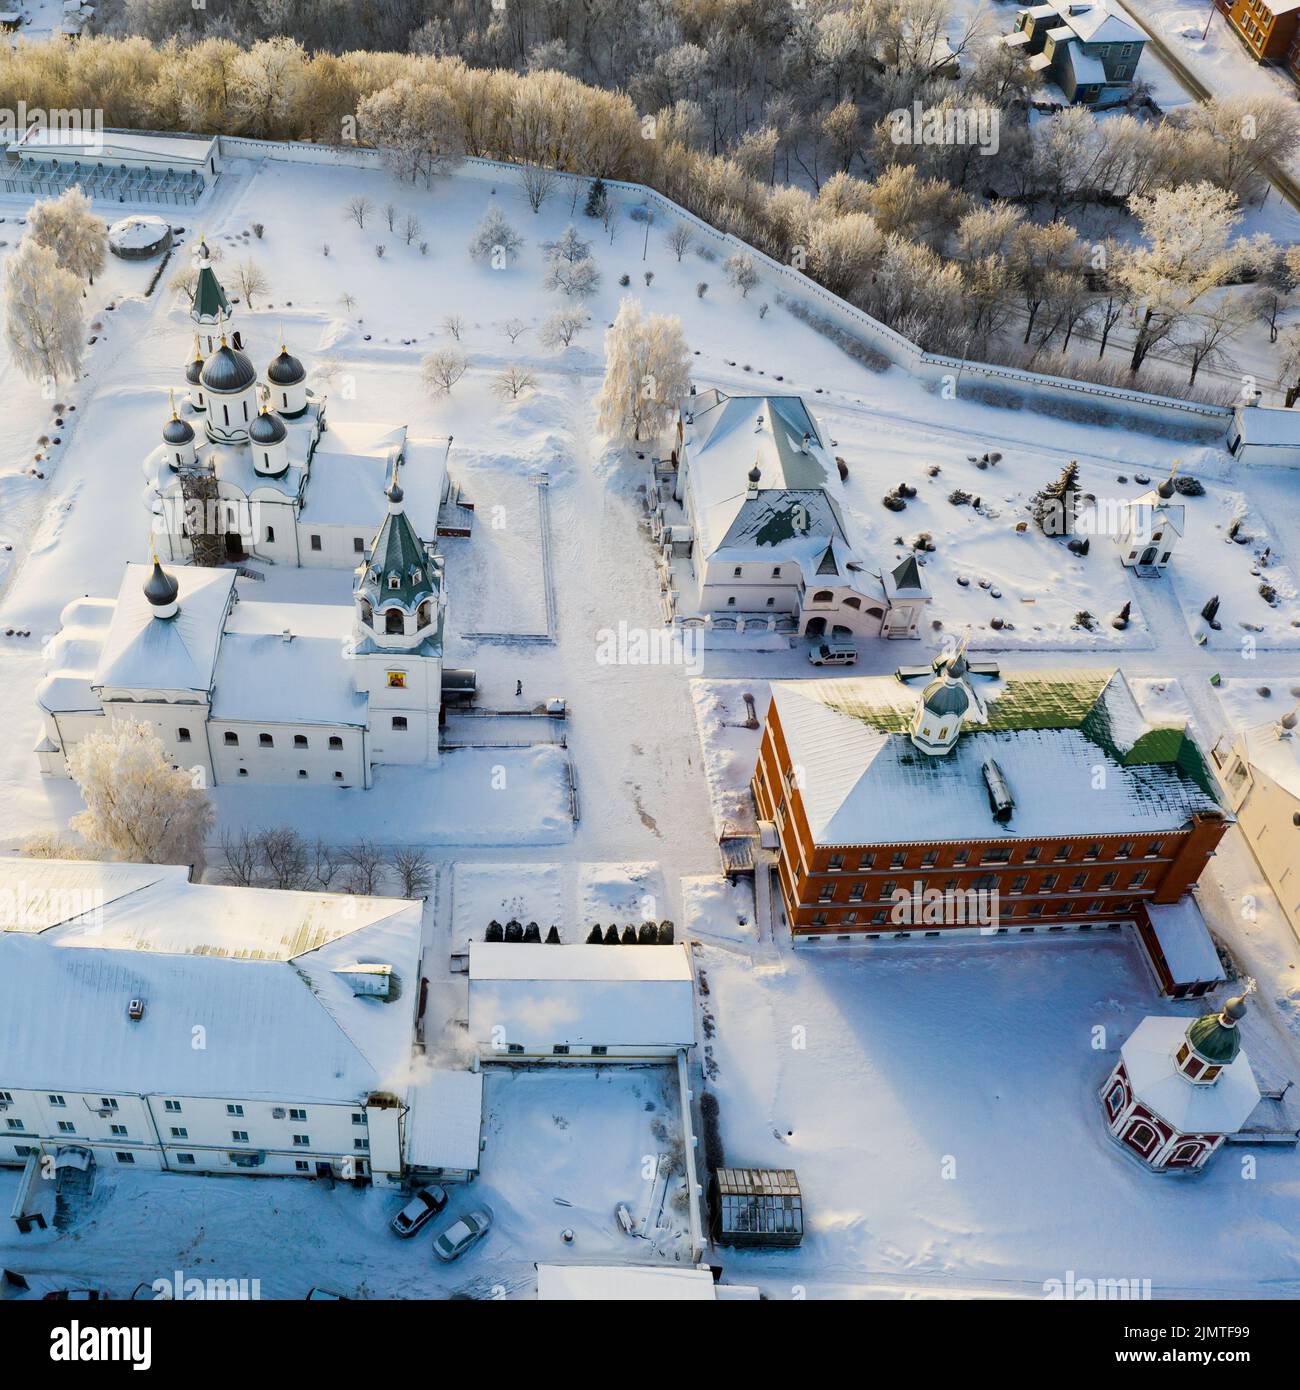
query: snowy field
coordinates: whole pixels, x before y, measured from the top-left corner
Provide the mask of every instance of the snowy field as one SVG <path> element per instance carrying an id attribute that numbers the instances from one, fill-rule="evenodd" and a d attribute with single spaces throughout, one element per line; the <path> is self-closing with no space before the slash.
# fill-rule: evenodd
<path id="1" fill-rule="evenodd" d="M 668 251 L 664 227 L 621 218 L 611 239 L 558 194 L 534 217 L 516 187 L 459 175 L 418 191 L 373 172 L 234 162 L 195 219 L 233 258 L 252 255 L 274 287 L 238 324 L 259 366 L 283 336 L 329 395 L 332 419 L 407 424 L 412 436 L 453 436 L 448 469 L 477 509 L 473 538 L 448 540 L 448 665 L 476 669 L 482 708 L 524 711 L 555 695 L 569 701 L 563 747 L 456 750 L 428 775 L 381 769 L 371 793 L 230 787 L 217 792 L 221 828 L 291 823 L 307 834 L 429 845 L 439 889 L 425 925 L 431 963 L 510 915 L 580 940 L 591 924 L 668 918 L 704 948 L 711 1054 L 728 1155 L 738 1162 L 794 1162 L 809 1194 L 810 1238 L 799 1254 L 722 1259 L 770 1292 L 1030 1295 L 1066 1270 L 1151 1278 L 1163 1288 L 1295 1294 L 1294 1153 L 1260 1153 L 1258 1179 L 1243 1183 L 1232 1152 L 1195 1183 L 1167 1184 L 1133 1170 L 1106 1140 L 1093 1098 L 1118 1043 L 1157 1001 L 1140 960 L 1125 942 L 899 951 L 883 957 L 795 956 L 759 931 L 749 891 L 719 877 L 717 827 L 742 818 L 754 736 L 738 728 L 747 691 L 763 714 L 769 680 L 812 675 L 803 647 L 711 646 L 696 683 L 679 666 L 602 664 L 601 630 L 660 626 L 660 598 L 651 548 L 639 522 L 649 466 L 594 434 L 602 334 L 624 292 L 682 317 L 700 386 L 804 393 L 848 465 L 849 524 L 874 565 L 893 564 L 920 531 L 932 533 L 926 573 L 936 595 L 921 642 L 863 645 L 862 674 L 928 659 L 944 635 L 970 627 L 973 647 L 1025 666 L 1121 664 L 1139 682 L 1172 677 L 1208 745 L 1232 725 L 1208 679 L 1300 687 L 1295 634 L 1300 488 L 1296 474 L 1244 475 L 1220 452 L 1190 450 L 1114 426 L 1084 426 L 933 395 L 901 372 L 869 373 L 780 307 L 768 283 L 740 298 L 718 261 Z M 665 1071 L 491 1075 L 483 1177 L 454 1202 L 492 1204 L 499 1228 L 462 1266 L 436 1270 L 426 1241 L 395 1242 L 385 1228 L 397 1197 L 301 1183 L 106 1175 L 85 1221 L 65 1237 L 0 1238 L 0 1263 L 104 1282 L 117 1294 L 174 1269 L 263 1279 L 266 1296 L 299 1297 L 313 1284 L 380 1297 L 528 1291 L 535 1260 L 585 1257 L 638 1262 L 680 1254 L 680 1214 L 668 1193 L 658 1253 L 617 1233 L 614 1205 L 659 1202 L 641 1176 L 644 1156 L 672 1151 L 680 1130 Z M 0 555 L 0 844 L 64 823 L 78 807 L 71 784 L 41 781 L 33 754 L 41 644 L 70 598 L 115 592 L 123 565 L 148 555 L 141 471 L 190 348 L 188 317 L 167 291 L 142 300 L 139 285 L 108 281 L 110 336 L 75 392 L 76 424 L 40 481 L 22 474 L 51 406 L 6 363 L 0 530 L 15 549 Z M 1179 459 L 1207 493 L 1187 500 L 1189 531 L 1163 580 L 1132 580 L 1101 537 L 1083 559 L 1035 532 L 1015 533 L 1029 497 L 1072 458 L 1097 496 L 1134 495 Z M 1300 1076 L 1300 954 L 1234 831 L 1203 884 L 1221 938 L 1260 981 L 1263 1010 L 1253 1038 L 1270 1077 Z M 542 288 L 542 250 L 572 219 L 592 240 L 604 277 L 587 334 L 563 355 L 542 350 L 536 330 L 560 300 Z M 468 258 L 465 243 L 494 199 L 528 240 L 517 264 L 497 272 Z M 419 383 L 420 357 L 453 341 L 442 324 L 459 315 L 471 369 L 449 397 L 431 398 Z M 349 575 L 277 569 L 259 594 L 296 602 L 347 602 Z M 420 218 L 428 251 L 340 212 L 355 191 Z M 451 1046 L 464 991 L 434 967 L 429 1037 Z M 537 389 L 510 403 L 491 393 L 495 373 L 515 362 L 535 373 Z M 1198 610 L 1217 592 L 1223 628 L 1198 647 Z M 1264 605 L 1251 570 L 1266 546 L 1278 607 Z M 879 498 L 899 480 L 918 489 L 904 513 L 886 512 Z M 1232 907 L 1244 892 L 1260 893 L 1261 912 L 1247 922 Z M 1251 545 L 1225 544 L 1225 526 L 1240 514 Z M 547 634 L 546 534 L 557 621 Z M 957 486 L 981 498 L 979 510 L 945 500 Z M 1121 634 L 1109 620 L 1129 600 L 1133 620 Z M 1108 1027 L 1106 1051 L 1087 1046 L 1093 1024 Z M 969 461 L 993 449 L 1003 458 L 986 471 Z M 516 317 L 527 329 L 513 344 L 501 325 Z M 545 534 L 535 476 L 546 473 Z M 1098 619 L 1095 633 L 1074 623 L 1085 607 Z M 16 1178 L 0 1173 L 0 1204 Z"/>

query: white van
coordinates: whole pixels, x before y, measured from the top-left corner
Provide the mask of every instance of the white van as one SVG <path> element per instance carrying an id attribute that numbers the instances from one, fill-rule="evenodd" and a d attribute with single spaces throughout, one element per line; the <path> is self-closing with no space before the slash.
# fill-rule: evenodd
<path id="1" fill-rule="evenodd" d="M 815 665 L 854 665 L 858 659 L 858 652 L 855 646 L 840 641 L 814 643 L 809 652 L 809 660 Z"/>

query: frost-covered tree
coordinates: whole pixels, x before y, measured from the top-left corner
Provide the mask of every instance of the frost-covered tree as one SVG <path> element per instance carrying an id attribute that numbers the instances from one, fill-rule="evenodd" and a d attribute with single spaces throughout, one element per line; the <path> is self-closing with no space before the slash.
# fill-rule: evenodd
<path id="1" fill-rule="evenodd" d="M 685 253 L 694 245 L 694 233 L 686 223 L 678 222 L 671 229 L 666 239 L 668 247 L 674 254 L 677 262 L 681 262 Z"/>
<path id="2" fill-rule="evenodd" d="M 542 249 L 550 262 L 562 261 L 572 264 L 591 258 L 592 243 L 582 238 L 574 225 L 570 224 L 556 241 L 544 243 Z"/>
<path id="3" fill-rule="evenodd" d="M 759 283 L 759 275 L 752 257 L 742 252 L 737 252 L 727 258 L 724 266 L 728 282 L 740 291 L 745 298 L 753 287 Z"/>
<path id="4" fill-rule="evenodd" d="M 357 224 L 359 228 L 364 229 L 366 219 L 373 214 L 374 208 L 373 201 L 366 195 L 354 195 L 344 203 L 344 212 L 346 216 Z"/>
<path id="5" fill-rule="evenodd" d="M 642 316 L 640 302 L 631 297 L 624 297 L 616 317 L 605 336 L 606 371 L 597 404 L 599 428 L 613 438 L 631 441 L 656 435 L 665 428 L 678 402 L 688 392 L 690 355 L 679 318 L 667 315 Z"/>
<path id="6" fill-rule="evenodd" d="M 53 251 L 25 236 L 5 269 L 5 333 L 14 362 L 29 379 L 73 378 L 80 372 L 85 333 L 81 283 L 74 274 L 60 267 Z"/>
<path id="7" fill-rule="evenodd" d="M 584 309 L 561 309 L 549 316 L 542 324 L 539 336 L 543 345 L 553 350 L 561 350 L 569 347 L 590 322 L 590 317 Z"/>
<path id="8" fill-rule="evenodd" d="M 59 265 L 80 279 L 93 284 L 95 275 L 102 272 L 107 252 L 107 236 L 104 221 L 93 213 L 90 200 L 78 186 L 72 186 L 57 198 L 38 201 L 28 213 L 28 234 L 39 244 L 53 251 Z"/>
<path id="9" fill-rule="evenodd" d="M 468 366 L 468 358 L 464 352 L 455 348 L 442 348 L 434 351 L 424 358 L 421 367 L 422 379 L 427 389 L 436 394 L 447 395 L 463 376 Z"/>
<path id="10" fill-rule="evenodd" d="M 811 229 L 808 248 L 808 268 L 819 283 L 842 297 L 855 301 L 877 265 L 884 246 L 884 239 L 873 219 L 865 213 L 849 213 L 840 217 L 816 222 Z"/>
<path id="11" fill-rule="evenodd" d="M 357 122 L 365 137 L 383 151 L 386 162 L 398 178 L 415 183 L 421 179 L 427 188 L 434 176 L 453 166 L 464 154 L 463 131 L 450 90 L 442 84 L 403 77 L 364 98 L 357 107 Z"/>
<path id="12" fill-rule="evenodd" d="M 1279 380 L 1286 388 L 1285 405 L 1292 408 L 1300 397 L 1300 324 L 1288 326 L 1280 331 L 1278 341 Z"/>
<path id="13" fill-rule="evenodd" d="M 523 239 L 510 224 L 498 206 L 493 206 L 480 222 L 469 244 L 470 255 L 476 259 L 489 259 L 496 269 L 516 260 L 524 243 Z"/>
<path id="14" fill-rule="evenodd" d="M 87 808 L 72 819 L 69 826 L 104 857 L 132 862 L 186 864 L 203 869 L 205 840 L 213 820 L 213 807 L 190 770 L 171 766 L 161 740 L 150 724 L 128 718 L 109 720 L 104 729 L 90 734 L 69 753 L 69 767 Z"/>
<path id="15" fill-rule="evenodd" d="M 1135 373 L 1157 343 L 1162 342 L 1205 294 L 1229 282 L 1251 258 L 1263 255 L 1261 247 L 1233 237 L 1241 217 L 1235 195 L 1206 182 L 1159 190 L 1148 196 L 1130 198 L 1130 210 L 1139 221 L 1145 244 L 1132 249 L 1120 259 L 1114 273 L 1133 298 L 1137 320 L 1137 332 L 1129 368 Z"/>
<path id="16" fill-rule="evenodd" d="M 541 165 L 526 164 L 521 171 L 521 183 L 531 210 L 536 214 L 555 188 L 557 181 L 557 176 L 554 170 Z"/>
<path id="17" fill-rule="evenodd" d="M 585 298 L 594 293 L 600 285 L 601 274 L 594 260 L 588 258 L 571 263 L 564 260 L 552 261 L 544 280 L 544 287 L 549 290 L 557 290 L 572 298 Z"/>

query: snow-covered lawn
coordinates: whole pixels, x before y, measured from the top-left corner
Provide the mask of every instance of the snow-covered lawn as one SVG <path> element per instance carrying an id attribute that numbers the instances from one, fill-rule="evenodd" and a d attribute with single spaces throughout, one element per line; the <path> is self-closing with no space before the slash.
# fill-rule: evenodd
<path id="1" fill-rule="evenodd" d="M 452 1187 L 449 1211 L 432 1224 L 437 1230 L 463 1211 L 487 1204 L 495 1224 L 485 1242 L 452 1266 L 435 1260 L 428 1230 L 407 1241 L 395 1237 L 386 1225 L 405 1200 L 397 1191 L 336 1186 L 330 1190 L 313 1181 L 206 1178 L 98 1169 L 90 1204 L 65 1234 L 50 1230 L 23 1238 L 7 1220 L 0 1230 L 0 1262 L 46 1287 L 99 1285 L 123 1299 L 139 1284 L 182 1272 L 185 1277 L 259 1280 L 262 1298 L 301 1299 L 313 1285 L 360 1298 L 445 1298 L 458 1290 L 479 1297 L 529 1295 L 535 1287 L 534 1261 L 583 1259 L 643 1264 L 689 1258 L 689 1234 L 683 1202 L 682 1130 L 672 1067 L 490 1070 L 485 1081 L 482 1174 L 473 1184 Z M 639 1224 L 649 1219 L 645 1238 L 624 1236 L 614 1218 L 621 1202 Z M 0 1199 L 9 1210 L 20 1178 L 15 1170 L 0 1170 Z"/>
<path id="2" fill-rule="evenodd" d="M 1294 1152 L 1227 1149 L 1193 1182 L 1153 1178 L 1108 1139 L 1097 1094 L 1125 1038 L 1146 1013 L 1196 1013 L 1155 1000 L 1135 942 L 1122 932 L 1098 940 L 803 951 L 771 957 L 709 946 L 701 958 L 717 1028 L 712 1044 L 726 1158 L 734 1166 L 794 1167 L 801 1179 L 807 1234 L 799 1252 L 733 1252 L 728 1277 L 765 1283 L 775 1298 L 808 1279 L 960 1292 L 969 1287 L 1042 1297 L 1044 1280 L 1077 1276 L 1151 1279 L 1154 1296 L 1295 1296 L 1300 1290 L 1300 1259 L 1293 1236 Z M 1263 1085 L 1271 1083 L 1267 1027 L 1254 1019 L 1245 1038 Z M 1252 1179 L 1243 1161 L 1247 1154 L 1259 1165 Z"/>

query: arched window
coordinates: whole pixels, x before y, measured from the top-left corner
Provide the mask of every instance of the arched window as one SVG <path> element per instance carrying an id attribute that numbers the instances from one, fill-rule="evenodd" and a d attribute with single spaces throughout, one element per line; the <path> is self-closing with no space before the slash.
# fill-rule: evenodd
<path id="1" fill-rule="evenodd" d="M 404 630 L 404 616 L 400 609 L 392 608 L 386 611 L 385 618 L 386 624 L 385 628 L 386 634 L 402 634 Z"/>
<path id="2" fill-rule="evenodd" d="M 1139 1121 L 1132 1126 L 1125 1137 L 1127 1143 L 1144 1157 L 1148 1156 L 1159 1140 L 1155 1130 L 1147 1123 Z"/>
<path id="3" fill-rule="evenodd" d="M 246 424 L 249 417 L 247 400 L 242 401 L 243 413 L 243 417 Z"/>
<path id="4" fill-rule="evenodd" d="M 223 404 L 223 412 L 224 422 L 226 426 L 229 426 L 229 415 L 228 406 Z"/>
<path id="5" fill-rule="evenodd" d="M 813 597 L 813 602 L 827 602 L 832 600 L 833 596 L 832 592 L 828 590 L 820 590 L 815 593 Z"/>
<path id="6" fill-rule="evenodd" d="M 861 609 L 861 601 L 857 596 L 852 596 L 844 599 L 844 606 L 855 609 Z"/>
<path id="7" fill-rule="evenodd" d="M 289 404 L 288 400 L 287 393 L 282 392 L 282 398 L 283 408 L 287 409 Z"/>
<path id="8" fill-rule="evenodd" d="M 368 601 L 362 600 L 360 605 L 361 617 L 363 623 L 367 626 L 373 627 L 373 611 L 372 607 Z"/>
<path id="9" fill-rule="evenodd" d="M 417 617 L 417 625 L 422 628 L 428 625 L 432 620 L 432 605 L 430 601 L 426 600 L 419 605 Z"/>

